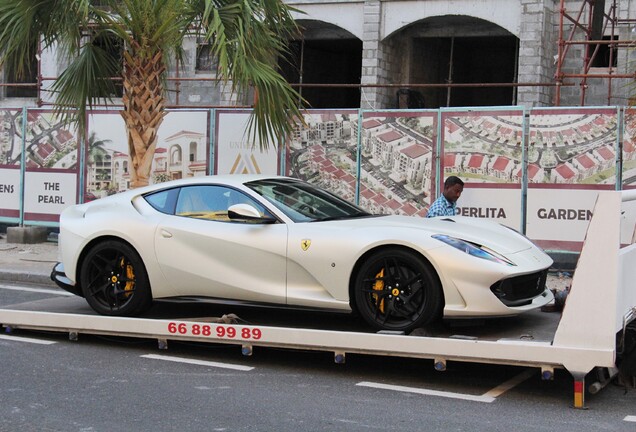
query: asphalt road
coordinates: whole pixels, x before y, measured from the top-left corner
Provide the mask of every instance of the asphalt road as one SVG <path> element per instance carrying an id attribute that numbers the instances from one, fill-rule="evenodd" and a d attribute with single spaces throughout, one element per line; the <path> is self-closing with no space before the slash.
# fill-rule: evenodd
<path id="1" fill-rule="evenodd" d="M 81 432 L 154 431 L 394 431 L 636 431 L 636 389 L 628 392 L 612 383 L 596 395 L 586 395 L 587 410 L 572 409 L 572 379 L 567 372 L 558 370 L 554 381 L 542 381 L 537 370 L 519 367 L 457 363 L 450 363 L 446 372 L 436 372 L 431 361 L 348 354 L 346 364 L 335 364 L 331 353 L 255 348 L 252 357 L 243 357 L 238 346 L 170 342 L 168 350 L 159 350 L 155 340 L 80 335 L 78 341 L 69 341 L 68 334 L 18 330 L 0 335 L 0 364 L 3 368 L 0 389 L 0 431 L 77 431 Z M 18 286 L 0 282 L 0 308 L 51 298 L 68 298 L 50 287 Z"/>

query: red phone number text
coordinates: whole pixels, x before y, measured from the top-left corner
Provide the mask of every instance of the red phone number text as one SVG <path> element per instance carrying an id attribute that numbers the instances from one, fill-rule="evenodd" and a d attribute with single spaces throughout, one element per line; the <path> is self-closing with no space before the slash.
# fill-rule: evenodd
<path id="1" fill-rule="evenodd" d="M 204 336 L 233 339 L 234 338 L 259 340 L 262 336 L 262 331 L 257 328 L 242 328 L 238 329 L 232 326 L 212 326 L 204 324 L 191 324 L 170 322 L 168 325 L 168 332 L 174 334 L 200 336 Z"/>

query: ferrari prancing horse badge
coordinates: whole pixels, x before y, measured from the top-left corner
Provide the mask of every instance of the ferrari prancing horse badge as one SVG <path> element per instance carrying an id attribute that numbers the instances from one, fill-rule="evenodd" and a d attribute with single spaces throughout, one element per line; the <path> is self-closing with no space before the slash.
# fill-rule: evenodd
<path id="1" fill-rule="evenodd" d="M 311 244 L 311 240 L 309 239 L 305 239 L 301 240 L 301 247 L 303 251 L 307 251 Z"/>

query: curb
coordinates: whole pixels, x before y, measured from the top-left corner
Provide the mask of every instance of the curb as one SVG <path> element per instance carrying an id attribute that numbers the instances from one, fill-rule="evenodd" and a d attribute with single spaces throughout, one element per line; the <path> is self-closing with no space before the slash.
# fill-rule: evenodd
<path id="1" fill-rule="evenodd" d="M 38 273 L 28 273 L 16 271 L 6 270 L 0 272 L 0 281 L 4 282 L 25 283 L 49 286 L 54 287 L 58 286 L 50 279 L 50 274 Z"/>
<path id="2" fill-rule="evenodd" d="M 554 262 L 551 269 L 557 271 L 564 271 L 573 272 L 576 268 L 579 256 L 579 253 L 551 250 L 545 250 L 546 253 L 552 258 Z"/>

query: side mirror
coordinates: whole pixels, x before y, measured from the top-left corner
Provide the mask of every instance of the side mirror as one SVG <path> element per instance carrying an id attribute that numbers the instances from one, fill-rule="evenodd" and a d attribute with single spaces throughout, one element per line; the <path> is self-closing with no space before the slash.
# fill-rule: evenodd
<path id="1" fill-rule="evenodd" d="M 242 203 L 233 205 L 228 208 L 228 218 L 231 220 L 236 220 L 251 221 L 265 223 L 275 223 L 277 219 L 267 216 L 262 216 L 258 210 L 253 206 L 249 204 Z"/>

